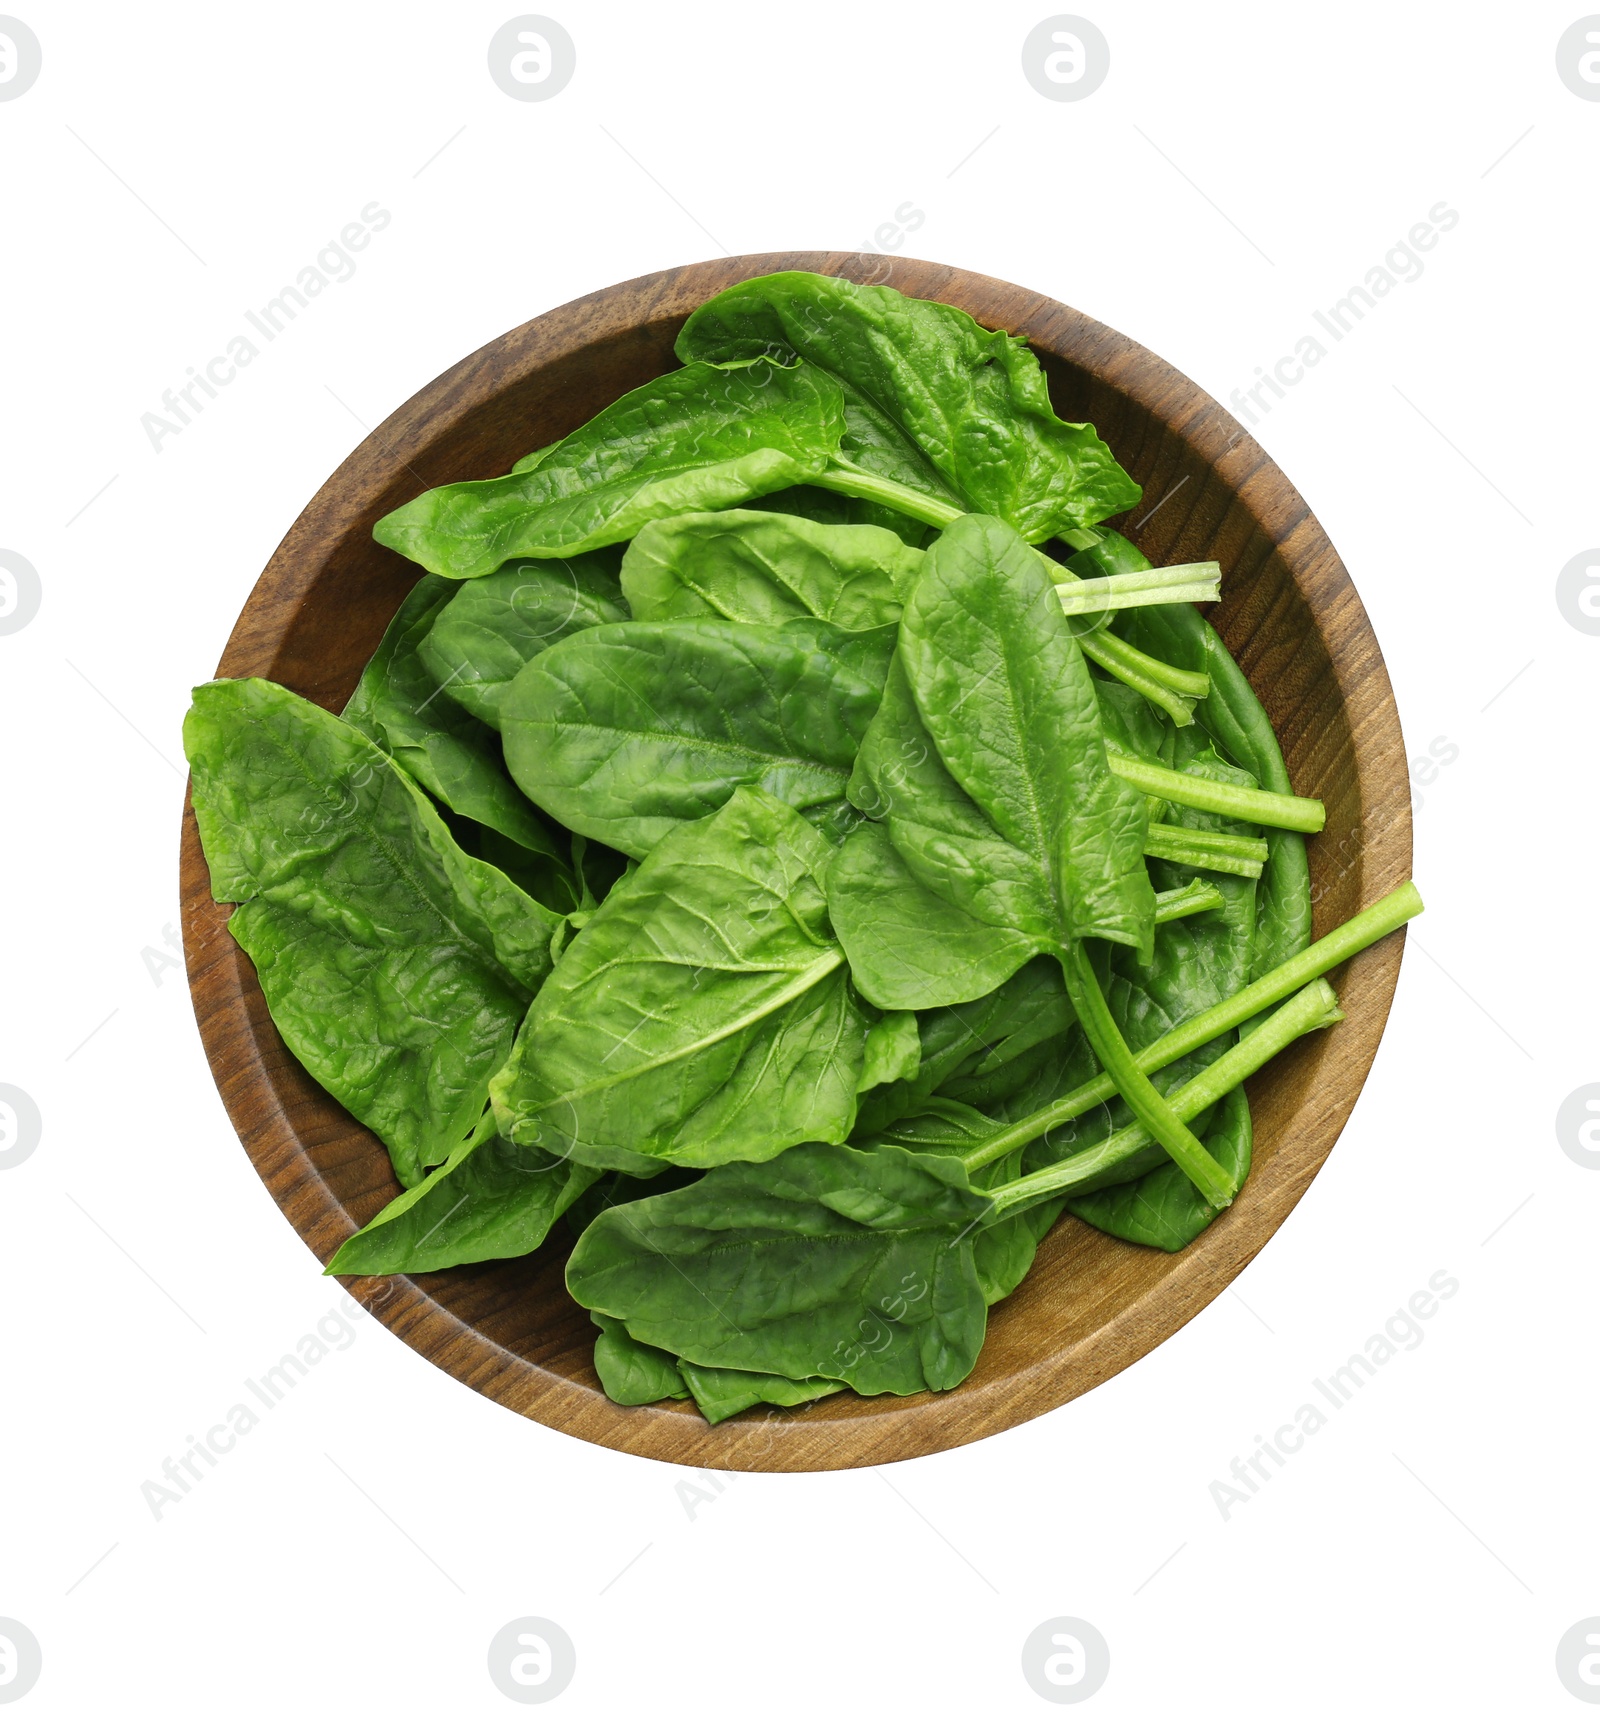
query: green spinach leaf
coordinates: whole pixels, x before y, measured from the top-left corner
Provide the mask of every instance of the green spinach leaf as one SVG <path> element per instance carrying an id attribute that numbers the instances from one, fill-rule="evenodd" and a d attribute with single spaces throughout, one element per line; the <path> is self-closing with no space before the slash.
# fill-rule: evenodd
<path id="1" fill-rule="evenodd" d="M 611 546 L 579 557 L 515 561 L 482 578 L 449 586 L 454 595 L 422 640 L 418 652 L 435 682 L 454 702 L 494 729 L 500 728 L 499 708 L 513 679 L 526 661 L 583 628 L 630 619 L 618 577 L 621 547 Z"/>
<path id="2" fill-rule="evenodd" d="M 718 620 L 625 623 L 590 629 L 537 656 L 521 671 L 502 705 L 503 737 L 510 771 L 529 798 L 571 828 L 641 858 L 672 830 L 717 810 L 739 786 L 758 786 L 797 809 L 826 808 L 842 800 L 860 742 L 880 698 L 882 645 L 875 635 L 850 635 L 813 620 L 774 629 Z"/>
<path id="3" fill-rule="evenodd" d="M 451 810 L 495 830 L 524 849 L 561 864 L 561 850 L 507 774 L 495 732 L 444 696 L 419 654 L 419 646 L 459 588 L 451 582 L 426 574 L 401 605 L 343 712 L 344 720 L 363 732 Z"/>
<path id="4" fill-rule="evenodd" d="M 418 1184 L 427 1166 L 446 1160 L 480 1122 L 490 1077 L 505 1060 L 530 998 L 549 970 L 551 937 L 563 922 L 491 867 L 463 853 L 412 779 L 357 729 L 269 681 L 224 679 L 197 688 L 184 731 L 195 809 L 216 900 L 239 903 L 228 925 L 254 964 L 276 1026 L 311 1075 L 385 1142 L 403 1186 Z"/>
<path id="5" fill-rule="evenodd" d="M 843 402 L 838 382 L 816 366 L 762 361 L 728 366 L 694 363 L 649 382 L 602 411 L 526 470 L 495 479 L 449 484 L 427 492 L 379 520 L 373 531 L 377 541 L 452 580 L 482 577 L 516 557 L 568 557 L 626 540 L 650 520 L 692 510 L 723 507 L 818 476 L 837 447 L 843 428 Z"/>
<path id="6" fill-rule="evenodd" d="M 556 1158 L 535 1147 L 516 1147 L 498 1136 L 491 1113 L 442 1165 L 394 1200 L 342 1246 L 327 1269 L 332 1274 L 371 1275 L 433 1271 L 452 1266 L 529 1254 L 543 1242 L 554 1222 L 601 1173 L 588 1167 Z"/>
<path id="7" fill-rule="evenodd" d="M 792 1381 L 779 1376 L 726 1368 L 705 1368 L 682 1362 L 665 1350 L 634 1340 L 621 1320 L 599 1312 L 590 1316 L 601 1330 L 595 1344 L 594 1364 L 604 1390 L 613 1401 L 630 1407 L 692 1396 L 705 1421 L 714 1425 L 758 1404 L 790 1407 L 805 1404 L 845 1388 L 835 1380 Z"/>
<path id="8" fill-rule="evenodd" d="M 971 1190 L 959 1160 L 884 1146 L 868 1150 L 806 1143 L 763 1165 L 726 1165 L 689 1187 L 607 1211 L 586 1230 L 568 1262 L 567 1287 L 583 1306 L 624 1320 L 631 1335 L 697 1366 L 738 1368 L 798 1380 L 833 1378 L 867 1394 L 951 1388 L 970 1372 L 982 1343 L 986 1305 L 973 1263 L 971 1230 L 990 1208 L 988 1198 Z"/>
<path id="9" fill-rule="evenodd" d="M 1016 534 L 996 521 L 968 515 L 949 527 L 929 552 L 901 620 L 900 644 L 877 715 L 864 738 L 850 790 L 852 802 L 884 825 L 851 833 L 829 875 L 830 908 L 862 993 L 882 1008 L 926 1008 L 963 1002 L 992 990 L 1028 958 L 1092 935 L 1149 949 L 1155 902 L 1143 860 L 1146 802 L 1109 770 L 1094 687 L 1041 561 Z M 907 874 L 924 887 L 914 895 L 903 888 Z M 942 898 L 948 911 L 934 915 L 929 896 Z"/>
<path id="10" fill-rule="evenodd" d="M 831 937 L 817 872 L 827 860 L 827 845 L 798 814 L 760 790 L 742 789 L 715 815 L 665 836 L 631 876 L 619 883 L 559 958 L 492 1089 L 501 1131 L 511 1140 L 600 1167 L 647 1175 L 665 1162 L 697 1167 L 768 1158 L 803 1140 L 845 1140 L 853 1123 L 869 1023 L 849 988 L 841 950 Z"/>
<path id="11" fill-rule="evenodd" d="M 864 997 L 882 1009 L 929 1010 L 988 996 L 1035 953 L 1037 946 L 1028 933 L 1005 924 L 1006 909 L 1017 899 L 1030 916 L 1045 906 L 1035 878 L 968 815 L 959 790 L 928 749 L 918 775 L 946 792 L 920 800 L 914 817 L 902 817 L 899 830 L 908 844 L 922 839 L 930 859 L 951 853 L 963 861 L 954 881 L 965 889 L 966 902 L 953 902 L 914 872 L 884 823 L 866 822 L 847 833 L 827 873 L 829 905 L 833 926 L 850 959 L 852 978 Z M 871 788 L 863 794 L 869 806 L 884 804 Z M 885 706 L 897 687 L 892 670 Z"/>
<path id="12" fill-rule="evenodd" d="M 944 764 L 1003 840 L 1032 861 L 1049 892 L 1052 912 L 1031 930 L 1047 949 L 1092 936 L 1148 950 L 1155 910 L 1141 851 L 1146 817 L 1142 800 L 1109 771 L 1092 680 L 1039 560 L 1011 529 L 971 515 L 947 530 L 927 559 L 902 619 L 900 653 L 915 703 Z"/>
<path id="13" fill-rule="evenodd" d="M 894 1084 L 915 1079 L 921 1060 L 921 1044 L 916 1016 L 908 1010 L 883 1014 L 867 1032 L 862 1072 L 858 1082 L 858 1091 L 863 1092 L 887 1084 Z"/>
<path id="14" fill-rule="evenodd" d="M 600 1329 L 594 1348 L 594 1368 L 609 1399 L 624 1406 L 641 1406 L 665 1400 L 686 1398 L 691 1394 L 672 1354 L 632 1339 L 622 1321 L 597 1312 L 590 1316 Z"/>
<path id="15" fill-rule="evenodd" d="M 627 548 L 620 579 L 634 618 L 646 621 L 709 617 L 769 626 L 811 616 L 851 631 L 898 623 L 902 596 L 916 576 L 923 556 L 892 533 L 871 525 L 826 525 L 777 513 L 735 508 L 718 513 L 689 514 L 647 525 Z"/>
<path id="16" fill-rule="evenodd" d="M 923 884 L 965 912 L 1060 959 L 1075 1014 L 1100 1060 L 1136 1114 L 1218 1207 L 1230 1199 L 1225 1176 L 1137 1066 L 1103 1000 L 1083 939 L 1096 937 L 1151 953 L 1156 904 L 1142 856 L 1149 821 L 1145 801 L 1110 766 L 1094 687 L 1042 559 L 1002 522 L 968 515 L 949 526 L 928 556 L 903 613 L 898 654 L 916 711 L 960 797 L 922 792 L 934 774 L 924 760 L 914 796 L 903 787 L 887 809 L 891 840 Z M 957 996 L 881 998 L 862 981 L 863 992 L 883 1007 L 956 1002 Z M 968 853 L 948 839 L 958 825 L 988 842 Z M 876 755 L 870 731 L 857 767 L 870 772 Z M 879 711 L 903 714 L 891 686 Z M 998 877 L 1010 893 L 989 895 Z"/>
<path id="17" fill-rule="evenodd" d="M 680 1360 L 677 1370 L 707 1422 L 714 1425 L 758 1404 L 786 1407 L 802 1406 L 844 1389 L 843 1382 L 830 1379 L 791 1380 L 778 1375 L 728 1368 L 706 1368 Z"/>
<path id="18" fill-rule="evenodd" d="M 742 282 L 711 299 L 690 317 L 677 341 L 679 358 L 729 360 L 790 351 L 833 372 L 846 383 L 848 428 L 842 452 L 860 468 L 935 495 L 938 491 L 905 458 L 908 441 L 943 481 L 946 493 L 973 511 L 1002 518 L 1030 541 L 1041 541 L 1065 529 L 1089 525 L 1132 506 L 1141 493 L 1089 425 L 1065 423 L 1054 414 L 1041 366 L 1022 338 L 984 329 L 956 307 L 907 297 L 894 290 L 791 270 Z"/>

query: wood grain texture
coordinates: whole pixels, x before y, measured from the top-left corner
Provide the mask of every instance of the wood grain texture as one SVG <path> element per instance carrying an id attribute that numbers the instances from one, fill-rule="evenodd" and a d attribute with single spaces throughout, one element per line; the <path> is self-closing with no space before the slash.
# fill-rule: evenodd
<path id="1" fill-rule="evenodd" d="M 1326 801 L 1328 829 L 1309 844 L 1318 935 L 1405 880 L 1411 864 L 1410 803 L 1400 725 L 1377 641 L 1342 563 L 1298 493 L 1224 409 L 1156 356 L 1074 310 L 1009 284 L 932 263 L 849 254 L 797 253 L 738 257 L 665 271 L 579 299 L 507 333 L 432 382 L 366 439 L 309 504 L 265 569 L 232 633 L 217 674 L 269 677 L 333 710 L 341 707 L 417 570 L 370 539 L 373 521 L 428 486 L 505 471 L 522 454 L 572 430 L 621 394 L 675 365 L 670 346 L 687 313 L 735 280 L 791 267 L 872 280 L 963 307 L 984 324 L 1027 336 L 1043 359 L 1059 415 L 1092 422 L 1146 492 L 1121 527 L 1156 564 L 1217 559 L 1225 598 L 1211 616 L 1263 701 L 1280 736 L 1296 792 Z M 563 1291 L 564 1236 L 525 1260 L 351 1284 L 360 1300 L 430 1361 L 509 1408 L 581 1439 L 669 1462 L 744 1470 L 821 1470 L 892 1461 L 946 1449 L 1018 1424 L 1083 1393 L 1150 1351 L 1218 1295 L 1270 1237 L 1310 1184 L 1351 1112 L 1383 1032 L 1404 940 L 1398 933 L 1332 976 L 1348 1019 L 1296 1045 L 1250 1083 L 1256 1165 L 1244 1196 L 1177 1257 L 1118 1242 L 1067 1217 L 1054 1228 L 1022 1288 L 991 1312 L 989 1337 L 974 1375 L 953 1393 L 867 1400 L 845 1393 L 801 1410 L 749 1413 L 712 1429 L 686 1404 L 622 1410 L 605 1399 L 591 1367 L 593 1327 Z M 186 807 L 181 854 L 183 921 L 191 991 L 204 1044 L 224 1102 L 254 1166 L 296 1230 L 322 1262 L 399 1191 L 382 1146 L 308 1077 L 272 1028 L 252 967 L 225 932 L 227 909 L 213 903 L 192 814 Z"/>

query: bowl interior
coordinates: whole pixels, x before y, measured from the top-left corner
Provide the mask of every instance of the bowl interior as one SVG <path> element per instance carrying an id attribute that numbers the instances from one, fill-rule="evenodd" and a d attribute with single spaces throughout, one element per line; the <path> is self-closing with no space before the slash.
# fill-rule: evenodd
<path id="1" fill-rule="evenodd" d="M 505 471 L 523 454 L 572 430 L 622 393 L 675 366 L 671 344 L 688 311 L 735 280 L 788 267 L 883 281 L 910 294 L 960 305 L 986 325 L 1026 335 L 1043 360 L 1058 414 L 1093 423 L 1146 493 L 1120 526 L 1155 563 L 1220 561 L 1225 595 L 1211 616 L 1273 719 L 1296 791 L 1325 800 L 1328 828 L 1309 845 L 1318 934 L 1404 880 L 1410 869 L 1409 801 L 1399 723 L 1376 641 L 1343 566 L 1297 493 L 1225 411 L 1157 357 L 1075 311 L 998 281 L 928 263 L 826 254 L 779 254 L 700 264 L 611 288 L 515 329 L 437 379 L 379 428 L 324 486 L 275 554 L 243 611 L 217 673 L 266 676 L 333 710 L 341 708 L 418 570 L 370 539 L 375 519 L 430 485 Z M 990 1312 L 989 1336 L 974 1375 L 954 1393 L 876 1400 L 843 1393 L 802 1410 L 750 1413 L 712 1429 L 686 1404 L 620 1410 L 603 1396 L 590 1363 L 594 1327 L 563 1290 L 564 1227 L 531 1258 L 351 1285 L 357 1295 L 432 1361 L 520 1412 L 597 1443 L 673 1461 L 734 1468 L 817 1469 L 887 1461 L 946 1448 L 1023 1421 L 1082 1392 L 1149 1351 L 1221 1291 L 1282 1221 L 1329 1151 L 1360 1090 L 1387 1016 L 1403 940 L 1392 937 L 1333 976 L 1348 1019 L 1299 1043 L 1250 1083 L 1256 1163 L 1242 1199 L 1177 1257 L 1119 1242 L 1067 1217 L 1058 1222 L 1018 1292 Z M 321 1260 L 399 1191 L 382 1146 L 304 1073 L 274 1031 L 250 965 L 225 934 L 226 910 L 212 902 L 192 817 L 186 810 L 181 874 L 191 987 L 211 1066 L 242 1140 L 275 1198 Z"/>

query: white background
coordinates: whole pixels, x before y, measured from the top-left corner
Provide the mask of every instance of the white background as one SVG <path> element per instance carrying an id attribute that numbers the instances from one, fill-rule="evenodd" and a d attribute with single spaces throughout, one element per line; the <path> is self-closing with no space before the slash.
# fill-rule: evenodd
<path id="1" fill-rule="evenodd" d="M 29 1714 L 510 1714 L 484 1669 L 489 1638 L 519 1614 L 553 1617 L 577 1642 L 578 1675 L 552 1711 L 581 1716 L 630 1712 L 1043 1714 L 1018 1665 L 1024 1637 L 1055 1614 L 1090 1619 L 1112 1648 L 1097 1715 L 1562 1715 L 1579 1707 L 1554 1674 L 1557 1639 L 1600 1607 L 1595 1557 L 1595 1235 L 1600 1179 L 1558 1148 L 1556 1106 L 1599 1072 L 1593 898 L 1596 639 L 1562 617 L 1556 572 L 1600 537 L 1595 491 L 1594 186 L 1600 111 L 1557 80 L 1554 45 L 1580 12 L 1559 6 L 1084 4 L 1111 44 L 1110 78 L 1084 102 L 1048 102 L 1022 78 L 1019 51 L 1043 6 L 810 2 L 802 7 L 549 3 L 577 43 L 577 76 L 552 101 L 513 102 L 486 75 L 485 48 L 507 5 L 64 6 L 13 0 L 44 46 L 39 83 L 0 110 L 4 315 L 0 541 L 40 571 L 38 618 L 0 643 L 7 819 L 0 1078 L 32 1093 L 45 1119 L 40 1150 L 0 1177 L 5 1402 L 0 1604 L 44 1645 Z M 370 1318 L 159 1522 L 140 1491 L 338 1298 L 255 1177 L 218 1100 L 162 929 L 175 926 L 182 714 L 276 542 L 352 445 L 440 370 L 514 324 L 596 287 L 721 252 L 860 247 L 908 201 L 925 218 L 902 249 L 1038 288 L 1141 340 L 1223 400 L 1279 357 L 1441 199 L 1460 223 L 1255 430 L 1315 510 L 1350 567 L 1385 650 L 1412 755 L 1458 750 L 1420 794 L 1415 872 L 1426 899 L 1371 1081 L 1326 1171 L 1234 1290 L 1112 1383 L 1007 1435 L 880 1473 L 733 1477 L 720 1496 L 687 1472 L 594 1448 L 512 1415 L 435 1370 Z M 180 435 L 153 452 L 139 422 L 373 199 L 393 214 L 348 280 L 329 289 Z M 1355 1400 L 1226 1522 L 1208 1489 L 1439 1269 L 1461 1290 Z"/>

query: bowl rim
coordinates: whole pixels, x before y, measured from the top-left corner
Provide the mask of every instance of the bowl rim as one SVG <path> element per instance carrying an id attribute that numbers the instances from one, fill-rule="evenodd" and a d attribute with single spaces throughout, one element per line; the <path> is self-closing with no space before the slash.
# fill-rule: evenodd
<path id="1" fill-rule="evenodd" d="M 843 252 L 787 252 L 728 257 L 655 272 L 582 296 L 500 335 L 429 382 L 373 430 L 334 471 L 290 528 L 248 596 L 216 670 L 219 677 L 267 674 L 285 628 L 321 576 L 332 546 L 372 519 L 374 506 L 413 456 L 548 364 L 654 323 L 676 320 L 734 281 L 791 268 L 896 286 L 914 297 L 957 300 L 988 326 L 1027 336 L 1149 414 L 1222 482 L 1280 557 L 1314 620 L 1338 612 L 1341 640 L 1327 642 L 1333 675 L 1349 721 L 1361 811 L 1356 857 L 1365 900 L 1410 876 L 1410 794 L 1396 797 L 1383 769 L 1405 759 L 1398 714 L 1375 635 L 1349 576 L 1319 523 L 1283 473 L 1224 407 L 1157 355 L 1076 310 L 992 277 L 914 259 Z M 1275 1232 L 1320 1168 L 1355 1104 L 1384 1030 L 1404 948 L 1403 932 L 1355 957 L 1340 984 L 1351 1034 L 1333 1088 L 1305 1096 L 1295 1110 L 1296 1134 L 1250 1182 L 1251 1194 L 1186 1249 L 1158 1282 L 1085 1336 L 997 1379 L 905 1399 L 867 1399 L 874 1411 L 832 1421 L 796 1410 L 739 1416 L 714 1428 L 680 1407 L 612 1405 L 600 1392 L 508 1349 L 457 1316 L 411 1277 L 349 1279 L 351 1294 L 415 1349 L 456 1378 L 518 1413 L 593 1444 L 704 1469 L 821 1471 L 902 1460 L 951 1448 L 1025 1422 L 1091 1389 L 1155 1348 L 1221 1293 Z M 208 1062 L 231 1120 L 259 1175 L 301 1237 L 324 1264 L 357 1225 L 321 1174 L 287 1109 L 282 1085 L 308 1081 L 275 1033 L 250 964 L 225 931 L 227 911 L 213 901 L 187 790 L 180 856 L 182 919 L 191 996 Z"/>

